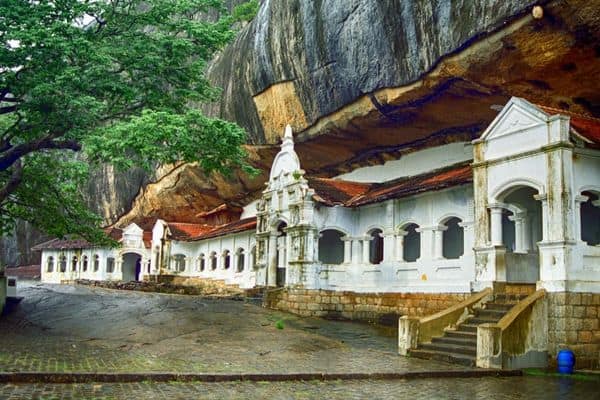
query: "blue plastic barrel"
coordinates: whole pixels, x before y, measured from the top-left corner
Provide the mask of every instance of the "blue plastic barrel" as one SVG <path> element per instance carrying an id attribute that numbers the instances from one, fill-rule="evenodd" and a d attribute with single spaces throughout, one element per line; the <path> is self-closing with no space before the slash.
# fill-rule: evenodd
<path id="1" fill-rule="evenodd" d="M 575 361 L 575 355 L 571 350 L 567 349 L 562 349 L 564 350 L 560 350 L 557 356 L 557 369 L 558 373 L 563 374 L 572 374 L 574 369 Z"/>

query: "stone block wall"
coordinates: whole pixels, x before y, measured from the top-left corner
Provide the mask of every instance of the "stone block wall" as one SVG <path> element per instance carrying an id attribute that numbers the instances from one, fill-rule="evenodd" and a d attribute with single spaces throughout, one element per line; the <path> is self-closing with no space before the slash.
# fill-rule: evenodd
<path id="1" fill-rule="evenodd" d="M 441 311 L 463 300 L 471 295 L 470 293 L 375 293 L 359 293 L 346 291 L 312 290 L 287 288 L 276 290 L 267 291 L 264 296 L 264 303 L 265 307 L 286 311 L 303 316 L 308 316 L 357 320 L 381 323 L 396 327 L 398 322 L 398 317 L 405 315 L 421 317 Z"/>
<path id="2" fill-rule="evenodd" d="M 600 369 L 600 294 L 584 293 L 548 293 L 548 348 L 551 359 L 551 365 L 556 365 L 556 355 L 561 349 L 568 348 L 575 352 L 576 360 L 576 369 L 582 369 L 589 368 Z"/>

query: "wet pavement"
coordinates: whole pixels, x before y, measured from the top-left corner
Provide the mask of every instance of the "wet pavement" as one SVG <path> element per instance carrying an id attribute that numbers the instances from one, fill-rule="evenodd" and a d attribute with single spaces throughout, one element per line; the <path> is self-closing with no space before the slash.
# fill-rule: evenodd
<path id="1" fill-rule="evenodd" d="M 145 399 L 278 399 L 379 399 L 386 400 L 442 399 L 463 400 L 492 399 L 509 400 L 598 399 L 600 382 L 578 381 L 567 379 L 533 377 L 513 377 L 505 378 L 420 379 L 416 380 L 384 381 L 287 382 L 191 383 L 160 384 L 151 383 L 50 385 L 46 384 L 28 385 L 8 385 L 0 386 L 0 399 L 130 399 L 134 400 Z"/>
<path id="2" fill-rule="evenodd" d="M 215 373 L 238 372 L 256 373 L 329 372 L 388 372 L 460 369 L 464 367 L 439 362 L 401 357 L 396 354 L 396 337 L 383 335 L 376 327 L 364 324 L 297 317 L 291 314 L 270 310 L 240 301 L 212 299 L 191 296 L 119 291 L 83 286 L 55 285 L 34 283 L 21 286 L 19 295 L 25 298 L 14 311 L 0 318 L 0 332 L 4 345 L 0 352 L 0 371 L 87 372 L 192 372 Z"/>
<path id="3" fill-rule="evenodd" d="M 333 373 L 461 370 L 465 367 L 439 362 L 401 357 L 396 354 L 396 338 L 371 325 L 299 317 L 238 301 L 187 296 L 109 290 L 91 287 L 20 282 L 19 295 L 25 298 L 14 310 L 0 318 L 0 335 L 3 345 L 0 349 L 0 372 L 99 372 L 274 373 L 325 372 Z M 164 383 L 153 382 L 85 384 L 0 384 L 0 399 L 181 399 L 196 398 L 219 399 L 361 399 L 365 398 L 378 399 L 600 399 L 600 380 L 578 381 L 569 379 L 527 376 L 523 377 L 392 380 L 280 382 Z"/>

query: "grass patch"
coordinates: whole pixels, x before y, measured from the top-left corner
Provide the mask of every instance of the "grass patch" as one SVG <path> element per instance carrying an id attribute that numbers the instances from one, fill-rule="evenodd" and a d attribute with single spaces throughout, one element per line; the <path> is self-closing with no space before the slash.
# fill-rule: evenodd
<path id="1" fill-rule="evenodd" d="M 281 330 L 284 329 L 284 323 L 283 319 L 280 319 L 275 322 L 275 326 L 276 328 Z"/>
<path id="2" fill-rule="evenodd" d="M 600 381 L 600 375 L 588 374 L 583 373 L 563 374 L 553 371 L 546 370 L 533 368 L 529 368 L 523 370 L 524 375 L 529 376 L 548 377 L 563 378 L 567 378 L 575 380 L 588 381 Z"/>

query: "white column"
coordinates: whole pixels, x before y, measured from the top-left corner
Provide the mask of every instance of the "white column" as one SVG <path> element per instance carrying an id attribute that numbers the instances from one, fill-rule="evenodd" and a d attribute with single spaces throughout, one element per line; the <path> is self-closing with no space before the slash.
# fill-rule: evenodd
<path id="1" fill-rule="evenodd" d="M 490 208 L 491 218 L 491 244 L 494 246 L 503 246 L 502 231 L 502 219 L 503 209 L 499 207 Z"/>
<path id="2" fill-rule="evenodd" d="M 344 264 L 348 264 L 351 262 L 352 238 L 348 236 L 342 237 L 342 239 L 344 243 L 344 258 L 343 262 Z"/>
<path id="3" fill-rule="evenodd" d="M 367 264 L 369 263 L 369 256 L 370 246 L 369 246 L 371 239 L 370 237 L 366 238 L 363 238 L 362 258 L 362 263 Z"/>
<path id="4" fill-rule="evenodd" d="M 352 264 L 356 265 L 360 263 L 361 262 L 360 258 L 361 254 L 360 249 L 361 243 L 360 239 L 355 237 L 356 238 L 352 238 L 352 250 L 351 254 Z"/>
<path id="5" fill-rule="evenodd" d="M 384 247 L 383 262 L 390 262 L 395 260 L 395 238 L 393 230 L 390 229 L 385 231 L 383 235 Z"/>
<path id="6" fill-rule="evenodd" d="M 268 256 L 267 258 L 268 262 L 267 267 L 267 286 L 276 286 L 277 250 L 277 233 L 272 233 L 269 237 L 269 242 L 267 252 Z"/>
<path id="7" fill-rule="evenodd" d="M 395 257 L 397 261 L 404 261 L 403 257 L 404 237 L 409 233 L 403 230 L 401 230 L 397 232 L 395 243 L 396 241 L 395 252 Z"/>
<path id="8" fill-rule="evenodd" d="M 446 226 L 438 226 L 433 229 L 434 243 L 434 259 L 443 259 L 443 232 L 448 229 L 447 228 Z"/>
<path id="9" fill-rule="evenodd" d="M 523 219 L 519 213 L 513 215 L 508 217 L 509 220 L 514 222 L 515 226 L 515 246 L 514 253 L 524 253 L 524 239 L 523 223 Z"/>
<path id="10" fill-rule="evenodd" d="M 463 246 L 464 244 L 463 251 L 463 255 L 468 255 L 473 251 L 474 241 L 474 221 L 464 222 L 464 221 L 459 223 L 459 226 L 463 228 L 463 239 L 464 237 Z"/>
<path id="11" fill-rule="evenodd" d="M 546 241 L 549 240 L 548 227 L 549 216 L 548 207 L 548 201 L 547 195 L 533 195 L 534 199 L 542 202 L 542 241 Z"/>
<path id="12" fill-rule="evenodd" d="M 582 229 L 581 222 L 581 204 L 587 201 L 590 198 L 587 196 L 581 195 L 575 196 L 575 240 L 579 242 L 580 241 L 582 241 L 581 230 Z"/>
<path id="13" fill-rule="evenodd" d="M 416 229 L 416 232 L 420 233 L 420 255 L 419 260 L 430 260 L 435 257 L 434 244 L 434 236 L 433 231 L 434 227 L 428 226 L 430 227 L 420 227 Z"/>

